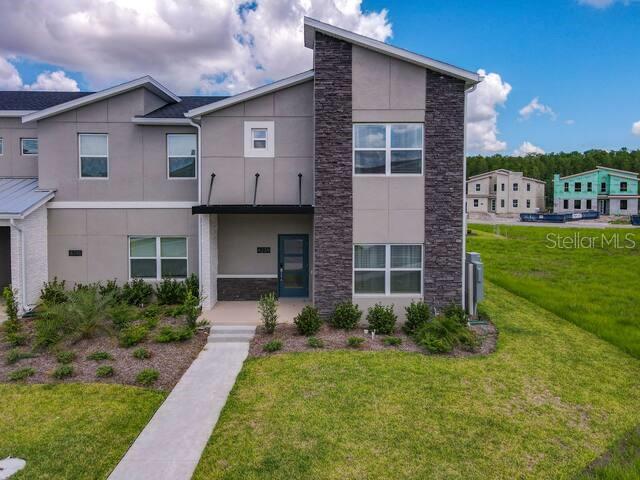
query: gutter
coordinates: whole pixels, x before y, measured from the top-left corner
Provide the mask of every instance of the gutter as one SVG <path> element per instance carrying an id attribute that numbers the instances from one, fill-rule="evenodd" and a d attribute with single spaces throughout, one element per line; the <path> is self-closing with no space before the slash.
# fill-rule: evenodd
<path id="1" fill-rule="evenodd" d="M 201 153 L 202 149 L 201 126 L 199 123 L 195 122 L 193 118 L 185 118 L 188 120 L 188 124 L 196 128 L 197 134 L 197 156 L 196 154 L 198 177 L 198 183 L 197 204 L 201 204 L 202 192 L 202 168 Z M 202 260 L 203 256 L 202 239 L 202 232 L 201 219 L 198 217 L 198 270 L 199 290 L 201 297 L 203 294 L 203 288 L 202 279 L 203 265 Z"/>
<path id="2" fill-rule="evenodd" d="M 26 267 L 25 240 L 25 235 L 23 229 L 16 224 L 13 218 L 10 221 L 10 225 L 18 231 L 20 235 L 21 264 L 21 286 L 20 290 L 21 298 L 21 305 L 20 305 L 23 315 L 27 310 L 26 283 L 27 270 Z"/>

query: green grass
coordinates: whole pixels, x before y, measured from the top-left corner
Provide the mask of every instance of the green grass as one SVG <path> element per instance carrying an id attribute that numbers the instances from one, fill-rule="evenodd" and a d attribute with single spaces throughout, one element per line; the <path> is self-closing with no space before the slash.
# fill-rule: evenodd
<path id="1" fill-rule="evenodd" d="M 486 305 L 500 331 L 498 352 L 487 357 L 461 358 L 437 357 L 398 352 L 364 352 L 342 351 L 280 355 L 246 361 L 193 478 L 197 479 L 338 479 L 347 478 L 512 479 L 516 478 L 551 479 L 573 478 L 640 422 L 637 400 L 640 396 L 640 362 L 616 348 L 547 311 L 500 288 L 488 284 Z"/>
<path id="2" fill-rule="evenodd" d="M 547 309 L 604 339 L 640 359 L 640 229 L 599 229 L 502 226 L 496 231 L 492 225 L 472 225 L 472 229 L 480 234 L 468 237 L 468 251 L 480 251 L 485 265 L 485 275 L 488 280 Z M 601 248 L 546 248 L 552 244 L 547 238 L 549 234 L 554 242 L 557 234 L 568 239 L 577 234 L 584 238 L 618 235 L 620 247 L 625 245 L 625 235 L 635 242 L 635 249 L 616 248 L 612 245 Z"/>
<path id="3" fill-rule="evenodd" d="M 600 459 L 586 469 L 574 480 L 636 480 L 640 478 L 640 428 L 637 428 L 627 434 Z"/>
<path id="4" fill-rule="evenodd" d="M 66 384 L 62 385 L 0 385 L 0 458 L 11 456 L 25 459 L 27 463 L 25 468 L 11 480 L 36 479 L 102 479 L 107 477 L 164 399 L 164 393 L 134 387 L 111 385 Z"/>

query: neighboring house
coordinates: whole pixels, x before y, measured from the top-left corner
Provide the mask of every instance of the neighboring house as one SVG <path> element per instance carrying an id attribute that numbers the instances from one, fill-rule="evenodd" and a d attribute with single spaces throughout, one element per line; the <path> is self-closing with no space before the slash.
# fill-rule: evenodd
<path id="1" fill-rule="evenodd" d="M 558 174 L 554 175 L 554 212 L 558 213 L 591 210 L 597 210 L 604 215 L 629 215 L 638 213 L 638 200 L 639 196 L 638 183 L 638 173 L 599 166 L 593 170 L 563 177 Z"/>
<path id="2" fill-rule="evenodd" d="M 524 176 L 522 172 L 516 172 L 504 169 L 499 169 L 470 177 L 466 183 L 467 198 L 466 203 L 466 212 L 471 213 L 482 213 L 513 214 L 543 211 L 545 206 L 545 182 Z"/>
<path id="3" fill-rule="evenodd" d="M 21 304 L 34 305 L 43 281 L 56 277 L 73 284 L 108 280 L 180 278 L 197 272 L 206 309 L 220 300 L 253 300 L 272 290 L 285 297 L 310 297 L 324 316 L 340 301 L 355 300 L 363 309 L 377 302 L 394 305 L 399 315 L 410 301 L 422 299 L 440 307 L 451 302 L 463 303 L 464 214 L 464 116 L 466 92 L 481 80 L 477 74 L 307 18 L 305 22 L 305 45 L 314 51 L 314 69 L 232 97 L 179 97 L 148 76 L 95 93 L 68 94 L 0 92 L 0 133 L 4 148 L 0 166 L 4 180 L 0 180 L 0 226 L 10 227 L 11 252 L 0 252 L 10 259 L 12 284 L 20 290 Z"/>

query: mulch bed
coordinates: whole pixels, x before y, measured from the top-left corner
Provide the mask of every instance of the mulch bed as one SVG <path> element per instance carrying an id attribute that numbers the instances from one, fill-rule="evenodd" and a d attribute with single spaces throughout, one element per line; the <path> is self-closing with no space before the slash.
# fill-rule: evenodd
<path id="1" fill-rule="evenodd" d="M 274 334 L 266 334 L 263 326 L 258 326 L 254 337 L 250 345 L 249 357 L 260 357 L 281 353 L 321 351 L 344 349 L 367 351 L 393 350 L 397 351 L 414 352 L 430 355 L 426 350 L 415 343 L 413 339 L 398 328 L 393 336 L 401 338 L 403 342 L 398 346 L 389 346 L 384 344 L 384 339 L 389 336 L 377 335 L 372 339 L 370 335 L 364 336 L 364 327 L 352 330 L 345 330 L 335 329 L 325 324 L 315 336 L 324 342 L 323 348 L 314 348 L 307 345 L 308 338 L 298 334 L 294 324 L 278 324 Z M 480 337 L 480 345 L 472 351 L 456 348 L 450 353 L 442 356 L 463 357 L 481 355 L 488 355 L 496 350 L 498 330 L 491 322 L 485 325 L 474 325 L 470 327 Z M 274 353 L 264 352 L 264 345 L 273 340 L 280 340 L 283 344 L 282 349 Z M 365 337 L 365 341 L 359 348 L 351 348 L 346 345 L 348 337 Z"/>
<path id="2" fill-rule="evenodd" d="M 153 338 L 163 325 L 175 325 L 180 323 L 172 318 L 165 318 L 148 334 L 148 339 L 131 348 L 123 348 L 118 345 L 118 339 L 112 336 L 100 335 L 94 338 L 79 341 L 74 344 L 64 343 L 50 349 L 35 352 L 35 357 L 20 360 L 10 365 L 5 362 L 7 354 L 12 348 L 5 341 L 0 341 L 0 383 L 50 384 L 63 383 L 108 383 L 137 385 L 135 379 L 141 369 L 156 369 L 159 373 L 159 379 L 153 384 L 153 388 L 168 391 L 172 389 L 206 344 L 209 331 L 199 329 L 191 339 L 182 342 L 160 343 L 153 342 Z M 71 364 L 74 370 L 74 375 L 60 381 L 50 375 L 61 364 L 56 361 L 56 350 L 72 351 L 77 355 Z M 11 372 L 26 367 L 32 367 L 36 374 L 19 382 L 10 382 L 7 377 Z M 96 369 L 102 365 L 111 365 L 115 371 L 113 377 L 101 378 L 96 377 Z M 28 335 L 29 339 L 33 338 L 35 323 L 34 319 L 22 319 L 22 331 Z M 88 355 L 98 351 L 108 352 L 114 360 L 95 361 L 86 359 Z M 151 352 L 151 358 L 141 360 L 133 357 L 133 351 L 142 346 Z M 32 349 L 28 346 L 18 347 L 20 351 L 28 352 Z"/>

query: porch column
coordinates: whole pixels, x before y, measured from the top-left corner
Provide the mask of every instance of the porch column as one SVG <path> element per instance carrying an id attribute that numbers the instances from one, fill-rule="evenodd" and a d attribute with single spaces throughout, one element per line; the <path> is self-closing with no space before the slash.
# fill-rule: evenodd
<path id="1" fill-rule="evenodd" d="M 211 215 L 199 214 L 200 230 L 200 253 L 201 257 L 200 262 L 201 270 L 199 274 L 200 278 L 201 294 L 204 298 L 202 304 L 204 310 L 211 310 L 217 301 L 217 284 L 218 262 L 218 248 L 217 244 L 218 230 L 218 217 L 214 214 Z"/>

